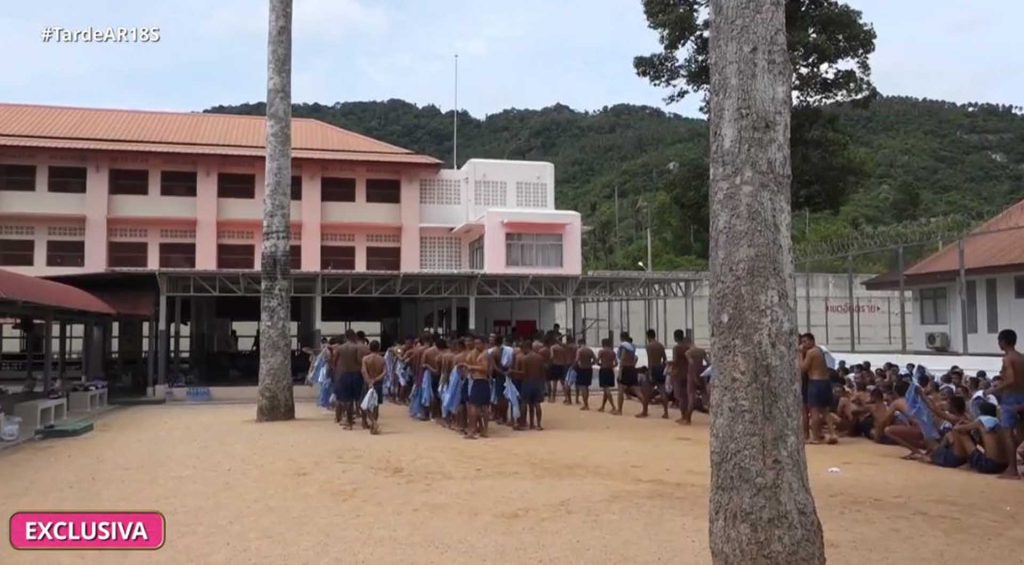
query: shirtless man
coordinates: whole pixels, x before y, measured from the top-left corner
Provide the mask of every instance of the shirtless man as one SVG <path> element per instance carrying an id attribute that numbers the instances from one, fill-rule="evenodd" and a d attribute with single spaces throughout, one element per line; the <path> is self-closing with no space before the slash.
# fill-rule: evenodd
<path id="1" fill-rule="evenodd" d="M 335 421 L 343 425 L 344 429 L 351 430 L 354 424 L 355 404 L 361 400 L 362 392 L 363 377 L 361 372 L 362 350 L 357 341 L 355 332 L 350 329 L 345 332 L 346 341 L 335 349 L 332 357 L 332 364 L 335 368 L 334 392 L 337 399 Z"/>
<path id="2" fill-rule="evenodd" d="M 453 416 L 453 426 L 460 431 L 465 433 L 467 428 L 467 417 L 468 385 L 469 375 L 464 369 L 460 369 L 461 373 L 460 396 L 460 401 Z M 464 367 L 470 351 L 470 349 L 467 345 L 467 340 L 461 339 L 456 339 L 452 367 Z"/>
<path id="3" fill-rule="evenodd" d="M 702 375 L 707 357 L 706 351 L 692 343 L 686 350 L 683 357 L 685 361 L 687 369 L 686 380 L 686 394 L 687 400 L 683 418 L 685 424 L 690 424 L 692 421 L 692 415 L 696 408 L 697 404 L 697 399 L 702 379 Z"/>
<path id="4" fill-rule="evenodd" d="M 596 356 L 593 350 L 587 346 L 585 338 L 581 337 L 578 341 L 578 345 L 575 358 L 576 374 L 576 394 L 577 404 L 582 397 L 582 404 L 581 411 L 589 411 L 589 395 L 590 387 L 592 383 L 593 371 L 596 360 Z"/>
<path id="5" fill-rule="evenodd" d="M 1002 447 L 1009 455 L 1009 463 L 1001 478 L 1013 479 L 1019 477 L 1015 454 L 1018 446 L 1024 442 L 1024 373 L 1024 356 L 1016 350 L 1017 335 L 1014 330 L 1004 329 L 997 336 L 998 345 L 1004 354 L 999 383 L 990 388 L 988 392 L 997 396 L 999 400 L 1001 415 L 998 433 Z"/>
<path id="6" fill-rule="evenodd" d="M 642 393 L 639 389 L 639 376 L 636 365 L 637 361 L 637 357 L 635 347 L 632 342 L 632 338 L 625 331 L 619 335 L 622 341 L 619 348 L 619 362 L 620 368 L 618 398 L 618 408 L 613 410 L 612 414 L 617 415 L 621 415 L 624 407 L 624 400 L 627 395 L 632 395 L 642 399 Z"/>
<path id="7" fill-rule="evenodd" d="M 473 348 L 468 354 L 463 366 L 471 380 L 469 391 L 467 425 L 467 439 L 477 439 L 477 437 L 487 437 L 488 424 L 486 414 L 490 405 L 491 389 L 489 374 L 490 366 L 486 352 L 484 339 L 478 336 L 473 339 Z"/>
<path id="8" fill-rule="evenodd" d="M 1007 452 L 1000 433 L 1001 424 L 997 416 L 997 407 L 990 403 L 984 402 L 979 405 L 979 416 L 972 422 L 955 426 L 950 434 L 958 447 L 958 451 L 962 453 L 968 453 L 967 461 L 972 469 L 980 473 L 1002 476 L 1009 469 L 1015 466 L 1016 461 L 1013 452 Z M 975 432 L 981 435 L 981 445 L 975 445 L 970 432 Z"/>
<path id="9" fill-rule="evenodd" d="M 371 387 L 376 391 L 378 398 L 378 404 L 383 401 L 383 384 L 385 364 L 384 359 L 380 354 L 380 343 L 373 340 L 369 345 L 369 353 L 362 358 L 361 369 L 365 390 L 369 391 Z M 378 423 L 379 415 L 379 406 L 375 406 L 368 414 L 365 410 L 362 416 L 364 428 L 369 428 L 372 435 L 376 435 L 380 432 Z M 369 418 L 369 425 L 366 424 Z"/>
<path id="10" fill-rule="evenodd" d="M 565 404 L 571 404 L 566 378 L 569 366 L 572 362 L 571 351 L 567 346 L 562 343 L 560 337 L 553 335 L 552 338 L 554 341 L 550 347 L 551 360 L 550 371 L 550 377 L 548 383 L 549 401 L 554 402 L 557 398 L 559 383 L 565 390 Z"/>
<path id="11" fill-rule="evenodd" d="M 665 390 L 665 382 L 666 358 L 665 347 L 657 339 L 655 329 L 648 329 L 646 333 L 647 342 L 646 347 L 649 378 L 643 383 L 641 396 L 642 410 L 636 417 L 641 418 L 648 418 L 648 407 L 656 391 L 662 399 L 664 408 L 663 418 L 668 419 L 668 402 Z"/>
<path id="12" fill-rule="evenodd" d="M 671 374 L 673 394 L 682 415 L 676 422 L 682 424 L 691 423 L 687 416 L 689 403 L 687 392 L 688 364 L 686 360 L 686 353 L 690 347 L 690 343 L 682 329 L 676 329 L 673 333 L 675 344 L 673 348 L 673 361 L 671 367 Z"/>
<path id="13" fill-rule="evenodd" d="M 603 394 L 601 406 L 597 411 L 604 412 L 606 403 L 611 406 L 611 412 L 615 412 L 615 402 L 610 391 L 615 387 L 615 369 L 617 365 L 617 358 L 614 351 L 611 339 L 606 338 L 602 340 L 602 347 L 597 354 L 597 358 L 599 366 L 599 384 Z"/>
<path id="14" fill-rule="evenodd" d="M 496 400 L 494 410 L 493 419 L 500 423 L 510 423 L 508 416 L 509 403 L 505 395 L 506 381 L 513 362 L 514 353 L 504 345 L 501 337 L 495 334 L 490 334 L 490 347 L 488 353 L 491 370 L 492 386 L 494 387 Z"/>
<path id="15" fill-rule="evenodd" d="M 522 379 L 521 399 L 525 407 L 524 413 L 528 415 L 528 421 L 529 429 L 543 430 L 542 423 L 542 405 L 545 395 L 546 360 L 540 354 L 533 349 L 529 341 L 525 340 L 520 345 L 520 354 L 517 359 L 516 366 L 513 372 Z"/>
<path id="16" fill-rule="evenodd" d="M 837 440 L 832 431 L 830 422 L 827 417 L 832 405 L 833 397 L 832 385 L 824 356 L 821 350 L 816 344 L 814 334 L 806 333 L 799 338 L 799 370 L 808 376 L 807 402 L 810 412 L 810 443 L 821 443 L 824 426 L 825 441 L 830 444 L 836 444 Z"/>
<path id="17" fill-rule="evenodd" d="M 421 363 L 423 374 L 423 378 L 421 382 L 421 386 L 430 387 L 431 391 L 431 401 L 427 417 L 436 419 L 440 418 L 440 401 L 438 391 L 440 387 L 441 375 L 441 352 L 438 347 L 432 334 L 425 334 L 423 340 L 427 347 L 423 351 L 421 359 Z M 429 370 L 429 377 L 426 375 Z"/>

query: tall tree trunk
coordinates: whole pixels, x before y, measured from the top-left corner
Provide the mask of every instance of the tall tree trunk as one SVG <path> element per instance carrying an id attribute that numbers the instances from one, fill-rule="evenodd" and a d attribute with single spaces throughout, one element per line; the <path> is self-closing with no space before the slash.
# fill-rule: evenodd
<path id="1" fill-rule="evenodd" d="M 291 379 L 289 258 L 290 246 L 291 119 L 291 50 L 292 0 L 270 0 L 268 43 L 268 84 L 266 118 L 266 167 L 263 229 L 261 304 L 259 358 L 259 383 L 257 421 L 294 420 L 295 409 Z"/>
<path id="2" fill-rule="evenodd" d="M 793 271 L 790 199 L 790 152 L 791 70 L 785 37 L 785 0 L 712 0 L 710 45 L 711 209 L 710 298 L 712 357 L 717 368 L 711 424 L 710 548 L 715 564 L 820 564 L 825 562 L 822 532 L 809 488 L 802 435 L 800 397 L 796 363 L 795 313 L 791 295 Z"/>

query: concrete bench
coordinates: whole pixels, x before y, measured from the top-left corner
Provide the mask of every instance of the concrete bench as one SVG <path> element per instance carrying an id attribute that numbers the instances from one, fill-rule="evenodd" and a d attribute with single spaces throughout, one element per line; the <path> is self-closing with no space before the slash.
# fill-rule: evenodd
<path id="1" fill-rule="evenodd" d="M 68 394 L 68 409 L 73 412 L 90 412 L 98 409 L 107 406 L 108 394 L 108 389 L 103 389 L 84 391 L 73 391 Z"/>
<path id="2" fill-rule="evenodd" d="M 22 402 L 15 405 L 14 414 L 22 419 L 22 434 L 34 434 L 37 429 L 62 421 L 67 418 L 67 401 L 64 397 L 55 399 L 41 399 Z"/>

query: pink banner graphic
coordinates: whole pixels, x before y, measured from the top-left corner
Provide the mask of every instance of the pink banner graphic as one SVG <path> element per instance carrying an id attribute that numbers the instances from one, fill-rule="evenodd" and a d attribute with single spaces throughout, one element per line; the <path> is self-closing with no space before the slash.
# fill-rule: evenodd
<path id="1" fill-rule="evenodd" d="M 163 546 L 165 539 L 165 518 L 160 512 L 18 512 L 10 517 L 10 544 L 16 549 L 132 549 L 155 550 Z"/>

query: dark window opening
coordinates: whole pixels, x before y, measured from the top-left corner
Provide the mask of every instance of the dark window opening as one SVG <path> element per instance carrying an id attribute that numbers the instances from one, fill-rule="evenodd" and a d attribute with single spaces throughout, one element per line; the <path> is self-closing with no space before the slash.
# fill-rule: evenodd
<path id="1" fill-rule="evenodd" d="M 301 245 L 291 245 L 289 252 L 289 262 L 291 270 L 301 270 Z"/>
<path id="2" fill-rule="evenodd" d="M 0 191 L 23 191 L 30 192 L 35 190 L 36 167 L 33 165 L 0 165 Z"/>
<path id="3" fill-rule="evenodd" d="M 223 269 L 249 270 L 254 269 L 255 249 L 255 245 L 245 244 L 218 244 L 217 249 L 217 260 L 218 268 Z"/>
<path id="4" fill-rule="evenodd" d="M 197 173 L 186 171 L 161 171 L 161 196 L 186 197 L 196 197 L 197 193 Z"/>
<path id="5" fill-rule="evenodd" d="M 249 199 L 255 199 L 255 174 L 218 173 L 218 198 Z"/>
<path id="6" fill-rule="evenodd" d="M 321 187 L 321 198 L 322 202 L 355 202 L 356 184 L 356 178 L 323 177 Z"/>
<path id="7" fill-rule="evenodd" d="M 110 169 L 109 174 L 109 181 L 108 183 L 110 195 L 148 195 L 149 173 L 147 170 Z"/>
<path id="8" fill-rule="evenodd" d="M 290 188 L 292 201 L 301 201 L 302 197 L 302 176 L 292 176 Z"/>
<path id="9" fill-rule="evenodd" d="M 47 241 L 47 256 L 46 263 L 48 267 L 84 267 L 84 241 L 52 240 L 54 241 Z"/>
<path id="10" fill-rule="evenodd" d="M 396 179 L 367 179 L 366 186 L 366 201 L 369 203 L 400 203 L 401 187 L 401 181 Z"/>
<path id="11" fill-rule="evenodd" d="M 34 262 L 34 240 L 26 240 L 0 239 L 0 266 L 33 266 Z"/>
<path id="12" fill-rule="evenodd" d="M 148 267 L 148 242 L 112 242 L 108 242 L 108 266 L 112 268 L 144 268 Z"/>
<path id="13" fill-rule="evenodd" d="M 331 270 L 350 271 L 355 270 L 355 246 L 341 246 L 325 245 L 321 247 L 321 270 Z"/>
<path id="14" fill-rule="evenodd" d="M 65 167 L 51 166 L 48 170 L 48 191 L 52 193 L 71 193 L 82 194 L 86 192 L 87 184 L 87 169 L 84 167 Z"/>
<path id="15" fill-rule="evenodd" d="M 366 259 L 367 263 L 366 270 L 371 271 L 400 271 L 400 255 L 401 251 L 400 247 L 367 247 L 366 252 Z"/>
<path id="16" fill-rule="evenodd" d="M 160 268 L 173 269 L 195 269 L 195 244 L 191 243 L 159 243 L 159 264 Z"/>

